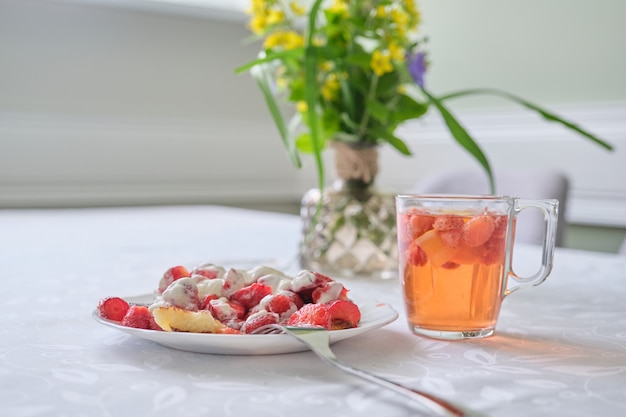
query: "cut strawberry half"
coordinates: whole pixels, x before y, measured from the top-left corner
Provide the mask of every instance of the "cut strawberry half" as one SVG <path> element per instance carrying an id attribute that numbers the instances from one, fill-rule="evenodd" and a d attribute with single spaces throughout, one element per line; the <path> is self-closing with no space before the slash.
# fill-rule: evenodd
<path id="1" fill-rule="evenodd" d="M 293 313 L 290 317 L 287 324 L 295 326 L 308 327 L 322 327 L 330 331 L 332 327 L 331 316 L 324 304 L 305 304 L 301 309 Z"/>
<path id="2" fill-rule="evenodd" d="M 126 301 L 121 298 L 117 297 L 108 297 L 99 301 L 98 308 L 101 317 L 109 320 L 120 321 L 123 319 L 129 309 L 129 305 Z"/>
<path id="3" fill-rule="evenodd" d="M 331 318 L 331 329 L 334 330 L 344 329 L 357 327 L 361 317 L 361 313 L 359 307 L 351 301 L 345 300 L 335 300 L 326 304 L 327 310 Z"/>
<path id="4" fill-rule="evenodd" d="M 272 288 L 264 284 L 258 283 L 254 283 L 236 291 L 230 296 L 230 300 L 237 302 L 242 305 L 248 310 L 259 304 L 262 298 L 272 293 Z"/>
<path id="5" fill-rule="evenodd" d="M 121 324 L 124 326 L 141 329 L 151 329 L 153 325 L 152 324 L 153 319 L 150 312 L 146 306 L 133 305 L 129 307 L 129 308 L 126 314 L 121 321 Z"/>

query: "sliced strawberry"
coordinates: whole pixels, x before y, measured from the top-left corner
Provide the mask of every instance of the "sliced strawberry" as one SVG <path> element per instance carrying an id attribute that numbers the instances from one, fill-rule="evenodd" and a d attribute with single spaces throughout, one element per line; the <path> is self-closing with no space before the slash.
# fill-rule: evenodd
<path id="1" fill-rule="evenodd" d="M 272 295 L 267 304 L 266 310 L 276 313 L 280 315 L 292 309 L 297 309 L 297 307 L 293 301 L 285 294 L 278 294 Z"/>
<path id="2" fill-rule="evenodd" d="M 209 303 L 208 309 L 215 318 L 224 323 L 230 322 L 234 320 L 241 319 L 245 316 L 246 308 L 238 302 L 230 300 L 219 299 Z"/>
<path id="3" fill-rule="evenodd" d="M 445 231 L 457 229 L 462 229 L 464 222 L 463 218 L 457 215 L 439 215 L 434 219 L 433 226 L 434 229 L 440 231 Z"/>
<path id="4" fill-rule="evenodd" d="M 290 325 L 305 327 L 322 327 L 328 330 L 331 330 L 332 326 L 330 313 L 324 304 L 306 304 L 300 309 L 292 314 L 288 321 L 289 326 Z"/>
<path id="5" fill-rule="evenodd" d="M 420 246 L 413 241 L 409 246 L 406 252 L 407 261 L 410 265 L 417 266 L 424 266 L 428 259 L 426 254 Z"/>
<path id="6" fill-rule="evenodd" d="M 129 304 L 121 298 L 117 297 L 107 297 L 99 301 L 98 308 L 101 317 L 109 320 L 120 321 L 124 318 L 129 308 Z"/>
<path id="7" fill-rule="evenodd" d="M 318 287 L 314 289 L 311 295 L 312 301 L 314 303 L 325 303 L 337 299 L 347 299 L 347 294 L 348 292 L 341 283 L 334 281 L 332 282 L 327 282 Z"/>
<path id="8" fill-rule="evenodd" d="M 495 220 L 494 216 L 488 215 L 482 215 L 471 218 L 463 227 L 463 239 L 466 245 L 470 247 L 477 247 L 485 243 L 492 235 L 495 229 Z"/>
<path id="9" fill-rule="evenodd" d="M 211 300 L 215 300 L 219 298 L 219 296 L 215 294 L 209 294 L 204 297 L 204 298 L 200 303 L 200 308 L 201 310 L 205 310 L 209 308 L 210 302 Z"/>
<path id="10" fill-rule="evenodd" d="M 129 307 L 129 308 L 126 314 L 120 323 L 124 326 L 142 329 L 151 329 L 151 323 L 153 320 L 152 316 L 150 312 L 146 306 L 133 305 Z"/>
<path id="11" fill-rule="evenodd" d="M 161 293 L 173 282 L 181 278 L 186 277 L 190 277 L 191 275 L 187 268 L 179 265 L 180 266 L 175 266 L 170 268 L 166 270 L 159 283 L 158 292 Z"/>
<path id="12" fill-rule="evenodd" d="M 241 334 L 241 330 L 240 332 L 239 330 L 226 326 L 225 327 L 220 329 L 216 331 L 216 334 Z"/>
<path id="13" fill-rule="evenodd" d="M 409 222 L 409 226 L 410 236 L 414 239 L 420 236 L 427 231 L 433 228 L 435 218 L 430 215 L 416 213 L 410 217 Z"/>
<path id="14" fill-rule="evenodd" d="M 495 238 L 505 238 L 507 229 L 508 225 L 508 216 L 504 215 L 499 215 L 494 217 L 494 223 L 495 227 L 492 236 Z"/>
<path id="15" fill-rule="evenodd" d="M 280 290 L 280 294 L 284 294 L 285 295 L 296 305 L 297 309 L 301 308 L 304 304 L 304 302 L 300 296 L 296 293 L 291 291 L 285 290 L 281 291 Z"/>
<path id="16" fill-rule="evenodd" d="M 351 328 L 357 327 L 361 317 L 361 312 L 357 305 L 351 301 L 345 300 L 336 300 L 328 303 L 326 305 L 327 310 L 331 318 L 331 326 L 332 330 Z"/>
<path id="17" fill-rule="evenodd" d="M 272 293 L 271 287 L 264 284 L 258 283 L 252 283 L 252 284 L 242 288 L 236 291 L 230 296 L 230 300 L 237 302 L 244 306 L 248 310 L 255 306 L 260 302 L 263 297 Z"/>
<path id="18" fill-rule="evenodd" d="M 272 324 L 276 324 L 279 322 L 279 318 L 278 314 L 263 310 L 255 314 L 254 314 L 247 318 L 241 329 L 241 333 L 249 334 L 253 332 L 259 328 L 266 325 Z"/>
<path id="19" fill-rule="evenodd" d="M 454 249 L 458 247 L 460 243 L 462 235 L 462 229 L 453 229 L 451 230 L 440 231 L 439 234 L 441 240 L 444 245 L 450 248 Z"/>

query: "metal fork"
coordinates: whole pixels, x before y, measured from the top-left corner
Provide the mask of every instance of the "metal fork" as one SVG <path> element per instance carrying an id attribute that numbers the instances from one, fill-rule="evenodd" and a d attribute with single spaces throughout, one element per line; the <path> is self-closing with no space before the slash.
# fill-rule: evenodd
<path id="1" fill-rule="evenodd" d="M 338 359 L 330 348 L 329 337 L 329 332 L 323 328 L 307 327 L 285 326 L 270 324 L 257 329 L 254 334 L 265 334 L 282 333 L 287 334 L 298 340 L 306 345 L 319 357 L 326 362 L 339 368 L 345 371 L 368 381 L 373 382 L 404 396 L 417 401 L 422 405 L 435 412 L 440 416 L 476 417 L 480 416 L 474 412 L 462 409 L 458 406 L 454 405 L 449 402 L 428 393 L 396 383 L 390 380 L 353 367 L 342 362 Z"/>

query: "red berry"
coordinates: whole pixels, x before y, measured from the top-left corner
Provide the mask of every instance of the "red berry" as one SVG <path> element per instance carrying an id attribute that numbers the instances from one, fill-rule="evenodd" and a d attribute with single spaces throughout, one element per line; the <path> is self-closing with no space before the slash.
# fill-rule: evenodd
<path id="1" fill-rule="evenodd" d="M 209 309 L 210 301 L 213 300 L 220 298 L 215 294 L 208 294 L 200 303 L 200 308 L 198 309 L 204 310 Z"/>
<path id="2" fill-rule="evenodd" d="M 98 308 L 101 317 L 109 320 L 120 321 L 124 318 L 129 308 L 129 304 L 121 298 L 117 297 L 108 297 L 99 301 Z"/>
<path id="3" fill-rule="evenodd" d="M 150 329 L 153 319 L 151 314 L 146 306 L 131 305 L 126 314 L 120 323 L 124 326 L 142 329 Z"/>
<path id="4" fill-rule="evenodd" d="M 462 217 L 455 215 L 441 215 L 436 217 L 433 223 L 433 228 L 439 231 L 446 231 L 450 230 L 459 229 L 463 227 L 464 222 Z"/>
<path id="5" fill-rule="evenodd" d="M 266 310 L 276 313 L 280 315 L 288 311 L 293 308 L 293 309 L 297 309 L 295 304 L 287 295 L 283 294 L 277 294 L 272 296 L 267 305 Z"/>
<path id="6" fill-rule="evenodd" d="M 272 288 L 267 285 L 259 283 L 253 283 L 249 285 L 236 291 L 230 296 L 230 300 L 238 302 L 242 305 L 248 310 L 255 306 L 260 302 L 263 297 L 272 293 Z"/>
<path id="7" fill-rule="evenodd" d="M 326 307 L 331 317 L 331 326 L 332 330 L 351 328 L 357 327 L 361 317 L 361 313 L 357 305 L 351 301 L 345 300 L 335 300 L 326 304 Z"/>
<path id="8" fill-rule="evenodd" d="M 191 275 L 187 268 L 179 265 L 180 266 L 175 266 L 168 269 L 164 274 L 159 283 L 158 293 L 161 293 L 173 282 L 178 279 L 185 277 L 190 277 Z"/>
<path id="9" fill-rule="evenodd" d="M 238 302 L 230 300 L 218 300 L 220 301 L 210 302 L 207 308 L 215 318 L 224 323 L 243 318 L 246 312 L 246 308 Z"/>
<path id="10" fill-rule="evenodd" d="M 241 333 L 249 334 L 253 332 L 259 328 L 266 325 L 273 324 L 278 324 L 279 320 L 278 314 L 262 310 L 262 311 L 252 315 L 246 320 L 241 329 Z"/>
<path id="11" fill-rule="evenodd" d="M 330 313 L 324 304 L 305 304 L 301 309 L 292 314 L 288 321 L 289 326 L 290 325 L 305 327 L 322 327 L 328 330 L 331 330 L 332 326 Z"/>
<path id="12" fill-rule="evenodd" d="M 410 265 L 417 266 L 424 266 L 428 259 L 426 254 L 420 246 L 414 242 L 412 242 L 406 252 L 407 261 Z"/>
<path id="13" fill-rule="evenodd" d="M 461 240 L 462 233 L 462 229 L 454 229 L 450 230 L 440 231 L 439 234 L 442 244 L 450 248 L 457 248 Z"/>
<path id="14" fill-rule="evenodd" d="M 492 236 L 495 238 L 504 238 L 506 235 L 507 230 L 508 226 L 508 216 L 504 215 L 500 215 L 495 217 L 494 222 L 495 227 Z"/>
<path id="15" fill-rule="evenodd" d="M 470 247 L 477 247 L 485 243 L 493 234 L 495 226 L 494 216 L 488 215 L 481 215 L 471 218 L 463 227 L 463 239 L 466 245 Z"/>
<path id="16" fill-rule="evenodd" d="M 409 226 L 410 236 L 414 239 L 420 236 L 427 231 L 433 228 L 434 222 L 434 217 L 430 215 L 422 214 L 415 214 L 410 217 L 409 222 Z"/>

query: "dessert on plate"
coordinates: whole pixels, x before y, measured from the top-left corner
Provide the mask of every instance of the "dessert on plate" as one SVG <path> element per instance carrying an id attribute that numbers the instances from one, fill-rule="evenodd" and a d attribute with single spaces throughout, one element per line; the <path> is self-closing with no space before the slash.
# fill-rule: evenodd
<path id="1" fill-rule="evenodd" d="M 98 311 L 102 318 L 118 322 L 123 326 L 161 331 L 231 334 L 248 334 L 268 324 L 277 324 L 310 327 L 322 327 L 328 330 L 336 330 L 357 327 L 361 317 L 360 309 L 348 296 L 348 290 L 339 282 L 318 272 L 303 270 L 292 276 L 270 266 L 258 266 L 250 270 L 228 268 L 209 263 L 190 269 L 180 265 L 168 268 L 160 279 L 151 305 L 134 305 L 119 297 L 105 297 L 98 302 Z"/>

